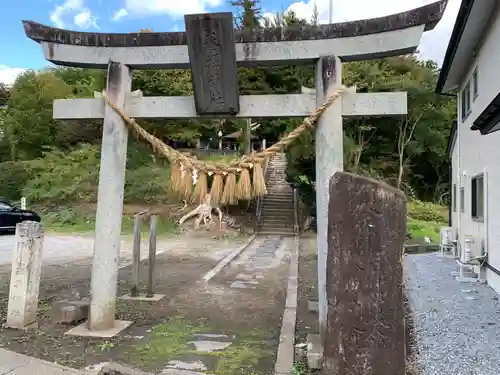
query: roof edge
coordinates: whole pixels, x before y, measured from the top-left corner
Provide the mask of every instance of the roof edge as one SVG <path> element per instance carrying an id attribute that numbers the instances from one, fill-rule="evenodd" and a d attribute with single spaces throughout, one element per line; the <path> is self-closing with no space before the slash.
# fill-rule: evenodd
<path id="1" fill-rule="evenodd" d="M 441 93 L 448 77 L 450 70 L 465 29 L 470 14 L 476 0 L 462 0 L 462 2 L 457 17 L 445 55 L 436 87 L 435 92 L 437 93 Z"/>

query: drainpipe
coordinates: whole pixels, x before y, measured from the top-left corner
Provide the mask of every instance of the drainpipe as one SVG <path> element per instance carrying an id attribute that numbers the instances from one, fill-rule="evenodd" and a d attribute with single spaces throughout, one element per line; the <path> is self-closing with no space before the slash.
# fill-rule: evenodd
<path id="1" fill-rule="evenodd" d="M 462 181 L 463 176 L 461 162 L 461 129 L 462 125 L 460 117 L 461 111 L 460 97 L 460 93 L 458 90 L 457 94 L 457 145 L 456 143 L 457 151 L 457 165 L 458 181 L 457 181 L 459 196 L 457 207 L 457 255 L 461 253 L 462 248 L 461 243 L 461 232 L 462 210 L 462 201 L 461 197 Z M 464 187 L 464 205 L 465 203 L 465 185 Z"/>
<path id="2" fill-rule="evenodd" d="M 451 227 L 452 225 L 452 213 L 453 205 L 452 207 L 453 201 L 453 173 L 452 164 L 453 160 L 454 159 L 450 158 L 449 171 L 449 192 L 448 213 L 448 226 Z"/>

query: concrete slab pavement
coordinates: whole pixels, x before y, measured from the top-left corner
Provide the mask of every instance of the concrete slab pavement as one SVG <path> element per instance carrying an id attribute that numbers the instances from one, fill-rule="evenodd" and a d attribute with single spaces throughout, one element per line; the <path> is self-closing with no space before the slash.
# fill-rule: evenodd
<path id="1" fill-rule="evenodd" d="M 34 374 L 41 375 L 85 375 L 81 371 L 65 367 L 52 363 L 31 357 L 6 350 L 0 348 L 0 375 L 30 375 Z"/>

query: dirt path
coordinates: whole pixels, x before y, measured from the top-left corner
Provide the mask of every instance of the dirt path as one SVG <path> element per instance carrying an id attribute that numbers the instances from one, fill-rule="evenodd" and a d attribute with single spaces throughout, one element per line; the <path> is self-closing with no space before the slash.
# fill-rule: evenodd
<path id="1" fill-rule="evenodd" d="M 156 291 L 167 296 L 157 303 L 135 302 L 117 300 L 117 319 L 132 320 L 136 323 L 121 335 L 109 340 L 80 338 L 63 335 L 70 327 L 52 324 L 50 317 L 51 304 L 58 300 L 88 297 L 90 284 L 91 258 L 85 257 L 63 262 L 44 264 L 40 289 L 39 318 L 39 328 L 25 333 L 0 326 L 0 346 L 22 353 L 75 368 L 81 368 L 91 364 L 117 359 L 127 359 L 127 354 L 119 348 L 137 345 L 151 328 L 176 314 L 170 302 L 195 286 L 196 282 L 225 256 L 248 240 L 245 236 L 229 240 L 216 240 L 203 233 L 195 236 L 174 239 L 170 242 L 166 241 L 159 244 L 158 251 L 164 251 L 157 256 L 156 275 Z M 0 324 L 5 322 L 7 308 L 10 273 L 10 265 L 0 266 Z M 131 267 L 126 265 L 130 260 L 126 249 L 122 253 L 121 261 L 122 267 L 119 274 L 119 295 L 126 294 L 130 289 Z M 142 264 L 141 273 L 145 279 L 146 265 Z"/>
<path id="2" fill-rule="evenodd" d="M 163 306 L 164 314 L 154 325 L 152 319 L 142 326 L 142 330 L 133 334 L 146 336 L 136 342 L 127 342 L 113 350 L 114 357 L 119 361 L 154 372 L 172 369 L 184 369 L 220 375 L 261 375 L 274 374 L 274 365 L 276 352 L 279 341 L 280 326 L 286 295 L 286 280 L 288 271 L 289 255 L 292 242 L 291 238 L 270 237 L 258 239 L 225 269 L 207 284 L 196 283 L 180 287 L 176 297 Z"/>

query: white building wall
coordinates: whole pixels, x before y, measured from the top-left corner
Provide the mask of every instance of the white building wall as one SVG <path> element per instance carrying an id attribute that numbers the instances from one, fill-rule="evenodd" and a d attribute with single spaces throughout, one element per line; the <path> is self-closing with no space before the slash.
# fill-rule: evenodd
<path id="1" fill-rule="evenodd" d="M 465 77 L 460 87 L 460 92 L 471 77 L 477 66 L 478 72 L 478 96 L 474 99 L 471 91 L 471 114 L 462 122 L 459 96 L 458 104 L 458 138 L 452 153 L 453 184 L 457 184 L 457 212 L 453 212 L 452 221 L 454 229 L 458 230 L 459 238 L 463 244 L 464 236 L 469 235 L 478 238 L 479 247 L 484 240 L 488 254 L 488 263 L 500 271 L 500 131 L 485 135 L 481 135 L 479 131 L 470 130 L 471 125 L 488 105 L 500 92 L 500 75 L 499 71 L 500 63 L 500 14 L 498 13 L 489 30 L 488 36 L 484 39 L 476 58 Z M 484 194 L 485 199 L 485 221 L 477 221 L 471 218 L 471 180 L 474 176 L 486 172 Z M 488 269 L 487 274 L 487 282 L 500 294 L 500 277 Z M 465 186 L 465 198 L 464 213 L 460 213 L 460 186 Z"/>

